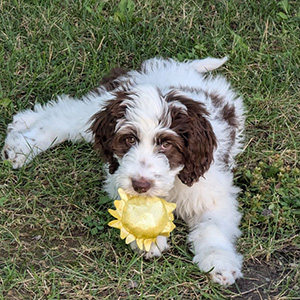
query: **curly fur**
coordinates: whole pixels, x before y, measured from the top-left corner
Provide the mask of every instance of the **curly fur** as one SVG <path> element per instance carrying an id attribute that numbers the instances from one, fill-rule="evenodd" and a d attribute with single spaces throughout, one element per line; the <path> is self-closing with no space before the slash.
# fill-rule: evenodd
<path id="1" fill-rule="evenodd" d="M 244 125 L 244 113 L 242 99 L 237 96 L 226 79 L 220 76 L 214 77 L 203 73 L 219 67 L 227 60 L 210 58 L 180 63 L 170 59 L 155 58 L 143 62 L 138 71 L 127 71 L 123 69 L 113 69 L 110 75 L 103 78 L 99 86 L 80 100 L 64 96 L 43 106 L 37 104 L 33 110 L 26 110 L 15 115 L 12 123 L 8 125 L 7 135 L 2 153 L 4 159 L 11 161 L 13 167 L 18 168 L 29 162 L 38 154 L 66 140 L 91 142 L 107 164 L 108 173 L 105 188 L 112 198 L 117 197 L 117 188 L 122 187 L 126 192 L 137 195 L 159 196 L 177 204 L 176 215 L 186 221 L 190 229 L 188 240 L 192 245 L 194 261 L 202 271 L 209 272 L 213 281 L 225 285 L 232 284 L 241 274 L 242 256 L 235 251 L 234 243 L 240 233 L 238 227 L 240 219 L 236 200 L 239 189 L 234 186 L 231 169 L 234 164 L 234 158 L 241 150 L 242 133 Z M 156 244 L 153 244 L 146 257 L 158 256 L 169 248 L 166 237 L 159 237 Z"/>

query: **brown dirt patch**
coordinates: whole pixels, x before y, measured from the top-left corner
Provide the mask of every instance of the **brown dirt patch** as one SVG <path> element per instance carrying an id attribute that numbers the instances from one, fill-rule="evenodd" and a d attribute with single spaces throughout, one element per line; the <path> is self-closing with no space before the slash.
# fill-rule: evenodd
<path id="1" fill-rule="evenodd" d="M 243 300 L 247 299 L 251 300 L 274 299 L 300 299 L 300 288 L 299 284 L 300 280 L 300 248 L 296 246 L 289 246 L 279 251 L 275 252 L 269 260 L 265 258 L 258 258 L 250 260 L 244 264 L 243 272 L 244 277 L 236 281 L 236 285 L 229 289 L 237 295 L 234 296 L 230 296 L 230 299 Z M 294 296 L 290 296 L 288 295 L 296 295 Z"/>

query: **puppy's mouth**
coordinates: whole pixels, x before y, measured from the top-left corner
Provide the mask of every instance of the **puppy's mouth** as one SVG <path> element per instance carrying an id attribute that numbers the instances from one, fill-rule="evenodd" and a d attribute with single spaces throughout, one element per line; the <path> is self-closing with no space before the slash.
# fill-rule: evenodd
<path id="1" fill-rule="evenodd" d="M 150 189 L 147 191 L 142 192 L 144 191 L 142 191 L 138 192 L 131 187 L 132 188 L 126 189 L 124 190 L 130 195 L 134 196 L 149 197 L 158 197 L 163 198 L 163 196 L 155 191 L 155 189 Z"/>
<path id="2" fill-rule="evenodd" d="M 146 190 L 143 188 L 139 188 L 138 191 L 132 187 L 134 186 L 129 186 L 131 187 L 124 188 L 125 192 L 130 195 L 134 196 L 149 197 L 153 197 L 164 198 L 168 195 L 162 193 L 162 191 L 158 191 L 155 187 L 156 186 L 153 186 L 147 190 Z"/>

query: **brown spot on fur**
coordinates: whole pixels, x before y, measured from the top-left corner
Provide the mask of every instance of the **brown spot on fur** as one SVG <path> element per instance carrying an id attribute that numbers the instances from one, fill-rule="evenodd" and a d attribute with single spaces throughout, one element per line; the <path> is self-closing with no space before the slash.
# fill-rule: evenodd
<path id="1" fill-rule="evenodd" d="M 233 129 L 230 133 L 230 137 L 231 145 L 233 145 L 235 141 L 236 137 L 236 131 L 234 130 Z"/>
<path id="2" fill-rule="evenodd" d="M 211 99 L 213 105 L 217 108 L 221 107 L 224 102 L 224 98 L 217 94 L 216 94 L 213 93 L 208 95 Z"/>
<path id="3" fill-rule="evenodd" d="M 113 68 L 110 72 L 110 74 L 102 78 L 100 85 L 101 85 L 108 91 L 112 91 L 114 90 L 122 84 L 119 79 L 123 76 L 127 74 L 128 72 L 126 69 L 122 68 Z"/>
<path id="4" fill-rule="evenodd" d="M 92 91 L 98 94 L 102 94 L 100 93 L 104 91 L 103 90 L 109 91 L 109 92 L 114 90 L 119 87 L 128 83 L 128 80 L 122 81 L 123 80 L 119 80 L 129 72 L 126 69 L 122 68 L 113 68 L 108 75 L 103 77 L 99 84 L 101 85 Z"/>
<path id="5" fill-rule="evenodd" d="M 226 104 L 223 108 L 221 112 L 222 117 L 229 125 L 234 127 L 238 127 L 238 122 L 235 111 L 235 107 L 232 105 Z"/>
<path id="6" fill-rule="evenodd" d="M 236 130 L 233 128 L 231 128 L 232 130 L 228 133 L 229 141 L 228 147 L 224 153 L 220 155 L 220 160 L 224 161 L 223 162 L 226 166 L 230 166 L 230 158 L 229 153 L 230 153 L 232 148 L 235 143 L 236 137 Z M 229 131 L 230 129 L 230 128 L 228 128 Z"/>
<path id="7" fill-rule="evenodd" d="M 113 155 L 113 139 L 115 135 L 115 131 L 117 120 L 123 117 L 125 113 L 126 109 L 126 105 L 122 105 L 123 101 L 130 98 L 130 94 L 126 92 L 117 92 L 115 98 L 109 101 L 103 109 L 97 113 L 92 117 L 92 124 L 90 129 L 93 133 L 95 141 L 94 142 L 94 148 L 99 151 L 102 156 L 109 164 L 109 172 L 112 174 L 117 170 L 119 165 L 116 158 Z"/>
<path id="8" fill-rule="evenodd" d="M 225 165 L 227 166 L 229 163 L 229 154 L 227 153 L 225 153 L 222 159 Z"/>
<path id="9" fill-rule="evenodd" d="M 178 94 L 175 92 L 170 92 L 165 98 L 167 102 L 178 101 L 182 103 L 186 108 L 186 110 L 175 105 L 170 107 L 172 120 L 171 128 L 181 137 L 184 145 L 184 168 L 179 174 L 180 180 L 186 185 L 191 186 L 200 179 L 209 168 L 213 160 L 213 152 L 217 145 L 216 138 L 211 125 L 207 119 L 208 113 L 201 103 L 195 101 L 185 96 Z"/>

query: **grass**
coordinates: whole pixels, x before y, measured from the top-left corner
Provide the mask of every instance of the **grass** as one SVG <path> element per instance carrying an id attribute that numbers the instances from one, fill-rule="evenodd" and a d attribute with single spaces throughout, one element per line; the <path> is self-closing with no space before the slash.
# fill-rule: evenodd
<path id="1" fill-rule="evenodd" d="M 225 288 L 215 285 L 191 263 L 192 255 L 186 242 L 187 227 L 179 220 L 172 238 L 172 249 L 161 258 L 147 261 L 130 250 L 118 237 L 118 232 L 106 226 L 110 217 L 106 209 L 111 205 L 102 190 L 103 173 L 100 160 L 89 145 L 64 144 L 40 156 L 25 168 L 14 172 L 6 162 L 0 161 L 0 299 L 215 299 L 300 299 L 300 240 L 299 236 L 300 202 L 299 188 L 300 110 L 299 88 L 300 46 L 300 4 L 296 1 L 251 0 L 205 1 L 147 0 L 143 1 L 49 0 L 0 0 L 0 147 L 3 146 L 6 126 L 18 110 L 31 107 L 36 102 L 44 102 L 62 93 L 80 96 L 96 86 L 102 76 L 112 67 L 117 65 L 134 68 L 143 60 L 157 55 L 182 60 L 209 56 L 220 57 L 229 54 L 230 60 L 221 71 L 233 84 L 243 97 L 248 111 L 245 150 L 239 157 L 235 173 L 236 182 L 242 189 L 239 206 L 244 215 L 241 226 L 243 234 L 237 244 L 244 256 L 244 278 L 231 287 Z"/>

